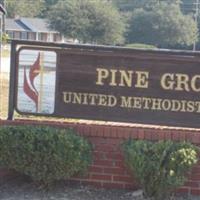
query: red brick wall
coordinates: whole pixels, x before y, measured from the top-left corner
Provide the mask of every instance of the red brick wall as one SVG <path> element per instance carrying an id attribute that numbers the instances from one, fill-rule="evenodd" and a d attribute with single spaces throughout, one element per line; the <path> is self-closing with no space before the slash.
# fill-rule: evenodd
<path id="1" fill-rule="evenodd" d="M 87 138 L 92 143 L 93 147 L 93 162 L 90 167 L 89 172 L 85 177 L 74 177 L 72 180 L 94 185 L 98 187 L 110 188 L 114 188 L 137 189 L 138 187 L 137 183 L 133 177 L 124 164 L 124 160 L 121 151 L 121 144 L 125 139 L 132 138 L 136 139 L 159 140 L 172 140 L 179 141 L 184 140 L 189 141 L 197 145 L 200 145 L 200 133 L 198 130 L 182 129 L 173 129 L 151 126 L 152 127 L 142 126 L 128 126 L 107 124 L 103 125 L 90 124 L 72 123 L 47 122 L 22 120 L 14 121 L 6 121 L 0 120 L 0 125 L 14 125 L 33 124 L 37 125 L 44 124 L 53 126 L 64 127 L 71 127 L 78 131 L 79 134 Z M 184 186 L 177 191 L 179 192 L 189 193 L 195 195 L 200 195 L 200 161 L 193 169 L 192 173 L 189 175 L 189 179 Z M 2 174 L 0 172 L 0 177 Z"/>

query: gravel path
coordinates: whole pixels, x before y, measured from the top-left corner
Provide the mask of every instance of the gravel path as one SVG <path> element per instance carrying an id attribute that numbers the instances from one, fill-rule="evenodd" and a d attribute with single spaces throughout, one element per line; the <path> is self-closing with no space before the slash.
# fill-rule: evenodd
<path id="1" fill-rule="evenodd" d="M 14 180 L 12 179 L 4 181 L 0 186 L 0 200 L 143 200 L 140 198 L 135 198 L 132 191 L 122 190 L 114 190 L 96 189 L 91 187 L 83 186 L 76 184 L 71 185 L 65 182 L 59 183 L 52 188 L 48 192 L 38 188 L 35 184 L 26 178 L 22 177 L 16 177 Z M 173 200 L 199 200 L 200 197 L 178 197 Z"/>

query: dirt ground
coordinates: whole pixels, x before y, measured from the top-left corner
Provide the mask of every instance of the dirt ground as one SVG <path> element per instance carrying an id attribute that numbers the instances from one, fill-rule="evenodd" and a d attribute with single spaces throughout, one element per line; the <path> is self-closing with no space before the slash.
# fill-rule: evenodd
<path id="1" fill-rule="evenodd" d="M 108 190 L 104 189 L 99 189 L 87 186 L 83 186 L 79 184 L 74 184 L 66 182 L 60 182 L 50 189 L 48 191 L 40 188 L 29 179 L 26 177 L 19 176 L 14 178 L 7 177 L 9 178 L 5 177 L 3 182 L 0 182 L 0 200 L 144 200 L 140 197 L 134 197 L 133 191 L 112 189 Z M 173 198 L 173 200 L 199 200 L 200 197 L 191 197 L 182 196 Z"/>

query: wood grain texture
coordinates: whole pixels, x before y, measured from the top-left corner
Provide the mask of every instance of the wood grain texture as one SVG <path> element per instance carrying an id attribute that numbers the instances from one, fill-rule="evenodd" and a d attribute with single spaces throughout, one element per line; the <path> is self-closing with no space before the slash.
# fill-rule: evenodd
<path id="1" fill-rule="evenodd" d="M 191 85 L 191 80 L 196 76 L 200 76 L 200 59 L 200 54 L 196 53 L 165 51 L 151 51 L 135 50 L 119 48 L 112 48 L 94 47 L 88 48 L 82 47 L 58 48 L 57 46 L 52 48 L 57 54 L 56 87 L 55 111 L 52 116 L 71 118 L 109 121 L 147 124 L 164 125 L 191 127 L 200 127 L 200 91 L 194 91 Z M 120 86 L 121 75 L 120 70 L 125 72 L 132 71 L 132 77 L 131 88 L 126 85 Z M 138 79 L 137 72 L 144 72 L 148 73 L 148 87 L 144 88 L 140 87 L 136 87 Z M 188 79 L 187 84 L 190 91 L 184 90 L 185 84 L 181 83 L 182 91 L 176 89 L 177 85 L 177 74 L 184 74 Z M 110 75 L 103 79 L 103 85 L 96 84 L 98 77 L 97 68 L 106 69 Z M 164 74 L 173 74 L 173 80 L 169 78 L 165 79 L 165 84 L 168 85 L 173 81 L 173 89 L 167 90 L 161 86 L 161 80 Z M 64 100 L 64 94 L 72 94 L 72 100 L 75 95 L 79 95 L 81 103 L 75 100 L 67 103 Z M 116 87 L 111 85 L 111 70 L 117 70 L 115 78 Z M 109 106 L 109 99 L 111 95 L 117 101 L 115 106 Z M 200 89 L 200 77 L 198 77 L 193 85 L 197 90 Z M 123 100 L 126 99 L 126 105 L 131 97 L 131 106 L 123 106 Z M 161 101 L 162 105 L 160 109 L 155 108 L 157 101 Z M 179 109 L 172 108 L 177 104 L 173 101 L 179 102 L 181 106 Z M 95 105 L 91 103 L 91 95 L 97 95 L 94 97 Z M 87 95 L 87 105 L 84 101 L 84 94 Z M 171 107 L 167 110 L 169 103 Z M 149 103 L 144 99 L 149 99 Z"/>

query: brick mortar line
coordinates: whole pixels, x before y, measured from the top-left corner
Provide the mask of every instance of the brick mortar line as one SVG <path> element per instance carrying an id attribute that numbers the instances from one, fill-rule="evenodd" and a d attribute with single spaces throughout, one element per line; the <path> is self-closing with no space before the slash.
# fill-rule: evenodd
<path id="1" fill-rule="evenodd" d="M 88 137 L 92 136 L 105 138 L 124 139 L 133 138 L 137 139 L 150 140 L 162 140 L 160 139 L 169 140 L 167 139 L 178 141 L 186 140 L 191 142 L 193 143 L 200 144 L 200 132 L 197 132 L 197 130 L 189 130 L 191 131 L 186 130 L 168 129 L 170 130 L 162 129 L 148 128 L 140 127 L 142 128 L 136 127 L 132 127 L 105 125 L 88 124 L 84 123 L 85 124 L 79 123 L 58 122 L 46 121 L 24 120 L 16 120 L 12 121 L 8 120 L 0 120 L 0 125 L 23 125 L 27 124 L 31 125 L 44 125 L 55 126 L 65 128 L 73 128 L 78 131 L 79 131 L 79 134 Z M 184 134 L 184 138 L 181 138 L 181 133 Z M 121 130 L 121 133 L 119 133 L 119 130 Z M 114 132 L 113 129 L 116 131 L 118 132 Z M 155 132 L 155 136 L 154 134 L 153 132 Z M 124 130 L 124 135 L 123 133 Z"/>
<path id="2" fill-rule="evenodd" d="M 18 122 L 25 123 L 23 122 L 42 124 L 49 124 L 62 126 L 71 125 L 78 126 L 76 125 L 91 126 L 97 126 L 102 127 L 100 126 L 106 127 L 121 128 L 125 128 L 142 129 L 152 130 L 166 131 L 164 130 L 171 131 L 182 131 L 198 132 L 196 133 L 200 132 L 200 128 L 192 128 L 178 127 L 166 126 L 152 125 L 132 124 L 128 123 L 106 122 L 84 122 L 64 122 L 49 120 L 50 121 L 46 120 L 40 121 L 42 120 L 28 119 L 23 119 L 17 118 L 19 119 L 13 120 L 14 121 L 8 120 L 0 119 L 0 123 L 1 121 L 14 122 Z"/>

